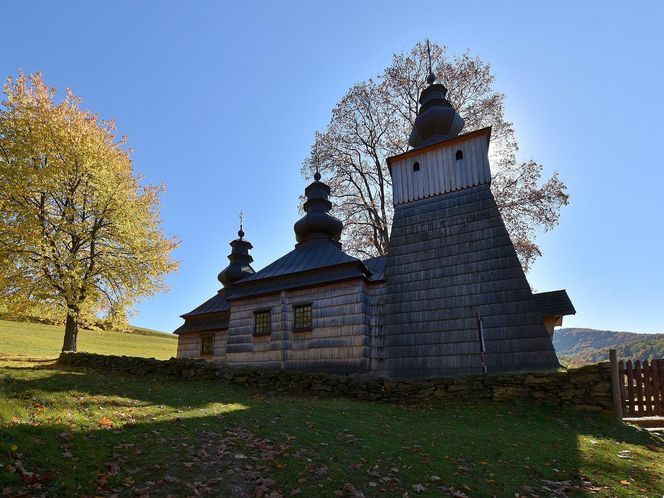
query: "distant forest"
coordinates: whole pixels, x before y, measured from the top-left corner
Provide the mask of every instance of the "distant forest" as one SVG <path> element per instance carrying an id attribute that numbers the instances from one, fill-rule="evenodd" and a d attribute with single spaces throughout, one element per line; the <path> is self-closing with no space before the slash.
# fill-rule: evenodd
<path id="1" fill-rule="evenodd" d="M 560 361 L 564 365 L 572 367 L 602 361 L 608 360 L 608 349 L 616 348 L 619 359 L 639 359 L 643 360 L 657 358 L 664 358 L 664 333 L 649 334 L 577 328 L 563 328 L 555 331 L 553 339 L 553 343 Z"/>

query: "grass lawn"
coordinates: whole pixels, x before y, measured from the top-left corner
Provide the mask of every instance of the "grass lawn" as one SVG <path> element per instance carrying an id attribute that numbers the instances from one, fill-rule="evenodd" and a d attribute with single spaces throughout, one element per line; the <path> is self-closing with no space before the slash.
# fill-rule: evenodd
<path id="1" fill-rule="evenodd" d="M 153 332 L 141 328 L 136 333 L 127 333 L 103 331 L 80 330 L 78 337 L 78 351 L 102 354 L 153 357 L 160 359 L 167 359 L 176 355 L 177 345 L 177 336 Z M 64 336 L 64 327 L 34 323 L 19 322 L 0 320 L 0 357 L 56 358 L 60 353 Z"/>
<path id="2" fill-rule="evenodd" d="M 64 368 L 49 362 L 4 361 L 0 363 L 0 492 L 10 495 L 97 496 L 322 496 L 553 496 L 575 495 L 584 496 L 660 496 L 664 494 L 664 442 L 646 432 L 614 423 L 605 417 L 526 404 L 476 403 L 444 403 L 422 407 L 408 407 L 372 402 L 292 396 L 256 391 L 212 381 L 187 381 L 154 376 L 137 377 Z"/>

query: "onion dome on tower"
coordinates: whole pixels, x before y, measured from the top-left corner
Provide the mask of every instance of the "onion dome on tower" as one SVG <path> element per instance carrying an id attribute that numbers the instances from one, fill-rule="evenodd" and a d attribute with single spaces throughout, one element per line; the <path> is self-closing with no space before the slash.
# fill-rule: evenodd
<path id="1" fill-rule="evenodd" d="M 295 223 L 294 228 L 297 242 L 301 244 L 308 241 L 323 241 L 332 242 L 340 246 L 339 242 L 343 226 L 342 222 L 335 217 L 329 214 L 333 204 L 329 201 L 330 187 L 321 181 L 321 174 L 317 171 L 314 176 L 314 182 L 305 188 L 305 193 L 307 200 L 304 205 L 305 215 Z"/>
<path id="2" fill-rule="evenodd" d="M 409 139 L 409 145 L 415 148 L 431 145 L 457 136 L 464 126 L 464 120 L 446 99 L 447 89 L 443 84 L 435 84 L 436 77 L 431 68 L 430 53 L 429 56 L 429 75 L 427 79 L 428 87 L 423 90 L 419 98 L 420 108 Z"/>
<path id="3" fill-rule="evenodd" d="M 232 249 L 231 254 L 227 257 L 230 261 L 229 265 L 218 274 L 218 279 L 225 287 L 250 275 L 256 273 L 250 264 L 253 260 L 252 256 L 249 254 L 249 250 L 253 248 L 252 244 L 248 241 L 243 239 L 244 233 L 241 221 L 238 233 L 239 238 L 232 241 L 230 245 Z"/>

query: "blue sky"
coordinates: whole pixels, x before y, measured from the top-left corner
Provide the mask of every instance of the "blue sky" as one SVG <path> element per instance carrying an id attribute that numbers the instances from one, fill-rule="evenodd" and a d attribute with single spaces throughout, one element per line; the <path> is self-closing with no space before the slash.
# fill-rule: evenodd
<path id="1" fill-rule="evenodd" d="M 256 270 L 293 248 L 298 198 L 307 182 L 299 174 L 315 131 L 325 128 L 334 105 L 352 84 L 380 73 L 395 52 L 405 50 L 427 37 L 450 48 L 451 53 L 469 50 L 491 64 L 497 76 L 496 87 L 507 95 L 506 117 L 515 123 L 522 159 L 534 158 L 544 164 L 548 175 L 556 168 L 572 194 L 569 206 L 563 210 L 559 228 L 538 238 L 544 253 L 528 277 L 538 291 L 567 288 L 578 314 L 565 320 L 565 325 L 645 332 L 664 332 L 664 175 L 661 158 L 664 75 L 664 8 L 660 2 L 387 2 L 277 2 L 161 1 L 63 2 L 12 2 L 3 6 L 4 27 L 0 31 L 0 76 L 42 70 L 48 83 L 62 89 L 70 86 L 89 108 L 105 117 L 113 117 L 134 148 L 135 170 L 149 183 L 165 183 L 168 189 L 161 202 L 165 230 L 183 240 L 176 254 L 181 270 L 170 278 L 171 291 L 140 303 L 134 324 L 169 331 L 181 324 L 180 316 L 217 292 L 216 274 L 226 265 L 230 240 L 236 236 L 239 210 L 246 212 L 245 235 L 253 244 Z"/>

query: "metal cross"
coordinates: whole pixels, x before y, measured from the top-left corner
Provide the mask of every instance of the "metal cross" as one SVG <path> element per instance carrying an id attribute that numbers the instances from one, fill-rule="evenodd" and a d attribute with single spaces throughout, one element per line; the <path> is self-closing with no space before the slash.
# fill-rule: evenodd
<path id="1" fill-rule="evenodd" d="M 319 169 L 319 163 L 318 156 L 315 156 L 314 163 L 315 161 L 315 169 L 314 180 L 316 181 L 320 181 L 321 177 L 321 175 Z"/>

